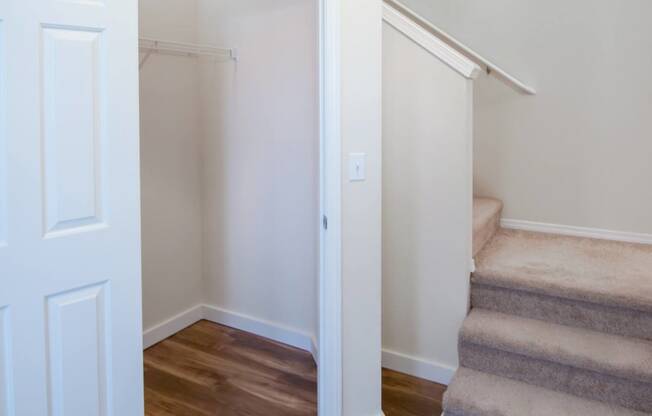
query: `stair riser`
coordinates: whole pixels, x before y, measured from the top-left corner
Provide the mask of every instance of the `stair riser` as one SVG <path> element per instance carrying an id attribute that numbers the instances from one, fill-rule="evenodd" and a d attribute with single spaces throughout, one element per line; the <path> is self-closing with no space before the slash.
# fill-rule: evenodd
<path id="1" fill-rule="evenodd" d="M 624 309 L 555 297 L 484 285 L 473 284 L 471 292 L 471 303 L 473 307 L 486 309 L 498 312 L 570 326 L 586 328 L 602 332 L 648 340 L 652 340 L 652 313 Z"/>
<path id="2" fill-rule="evenodd" d="M 462 340 L 459 349 L 461 366 L 484 372 L 493 374 L 584 398 L 621 406 L 644 412 L 652 412 L 652 383 L 647 383 L 621 378 L 560 364 L 473 344 Z"/>
<path id="3" fill-rule="evenodd" d="M 484 247 L 491 238 L 495 235 L 498 230 L 500 225 L 500 221 L 501 211 L 499 211 L 483 226 L 478 229 L 474 230 L 473 241 L 473 257 L 475 257 Z"/>

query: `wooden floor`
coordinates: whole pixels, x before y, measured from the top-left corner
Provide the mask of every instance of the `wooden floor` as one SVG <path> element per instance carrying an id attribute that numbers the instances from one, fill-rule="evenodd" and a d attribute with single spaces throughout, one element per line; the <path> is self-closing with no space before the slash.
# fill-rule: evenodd
<path id="1" fill-rule="evenodd" d="M 309 353 L 244 332 L 205 321 L 201 321 L 170 338 L 148 349 L 144 354 L 145 368 L 145 416 L 291 416 L 316 415 L 317 385 L 317 374 L 315 365 Z M 383 409 L 387 416 L 439 416 L 441 412 L 441 397 L 445 387 L 387 370 L 383 370 Z"/>
<path id="2" fill-rule="evenodd" d="M 385 416 L 440 416 L 442 413 L 442 397 L 446 388 L 445 386 L 428 381 L 392 371 L 387 369 L 383 369 L 382 405 Z"/>

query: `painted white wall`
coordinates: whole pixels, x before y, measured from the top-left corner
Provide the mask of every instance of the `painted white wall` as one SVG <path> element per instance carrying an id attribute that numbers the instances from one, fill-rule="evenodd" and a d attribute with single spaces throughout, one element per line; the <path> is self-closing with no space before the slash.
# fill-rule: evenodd
<path id="1" fill-rule="evenodd" d="M 264 320 L 312 335 L 317 333 L 318 232 L 319 220 L 318 57 L 318 2 L 314 0 L 200 0 L 198 4 L 200 42 L 238 48 L 239 63 L 201 63 L 201 108 L 203 131 L 204 199 L 204 295 L 206 303 L 233 312 Z"/>
<path id="2" fill-rule="evenodd" d="M 472 48 L 536 88 L 537 96 L 521 96 L 491 77 L 485 77 L 478 83 L 476 106 L 476 192 L 501 198 L 505 203 L 504 218 L 645 233 L 652 233 L 652 187 L 648 185 L 652 174 L 652 116 L 652 84 L 649 77 L 652 66 L 652 26 L 648 23 L 652 10 L 652 2 L 645 0 L 617 1 L 611 0 L 545 1 L 501 0 L 490 2 L 479 0 L 442 0 L 437 2 L 422 0 L 403 0 L 404 3 Z"/>
<path id="3" fill-rule="evenodd" d="M 190 58 L 155 54 L 151 56 L 140 72 L 141 155 L 143 295 L 143 321 L 146 330 L 202 302 L 202 242 L 200 121 L 199 112 L 199 81 L 196 61 Z M 197 34 L 197 9 L 195 0 L 140 0 L 140 36 L 180 41 L 195 42 Z"/>
<path id="4" fill-rule="evenodd" d="M 382 81 L 381 77 L 382 57 L 382 2 L 378 0 L 344 0 L 340 2 L 341 12 L 341 96 L 342 184 L 341 201 L 342 241 L 342 352 L 343 404 L 342 415 L 347 416 L 376 416 L 381 414 L 381 232 L 382 225 L 381 210 L 382 171 L 381 167 Z M 366 180 L 362 182 L 348 182 L 348 157 L 349 153 L 366 153 Z"/>
<path id="5" fill-rule="evenodd" d="M 469 282 L 469 264 L 471 256 L 473 81 L 464 77 L 390 25 L 385 22 L 383 34 L 383 329 L 383 364 L 391 368 L 448 384 L 458 363 L 457 335 L 468 310 Z"/>

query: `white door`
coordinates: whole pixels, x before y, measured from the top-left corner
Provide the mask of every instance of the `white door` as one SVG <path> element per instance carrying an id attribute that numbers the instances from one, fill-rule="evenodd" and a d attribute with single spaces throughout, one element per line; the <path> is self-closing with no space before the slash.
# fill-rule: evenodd
<path id="1" fill-rule="evenodd" d="M 0 412 L 0 416 L 143 416 L 139 207 L 137 0 L 0 0 Z"/>

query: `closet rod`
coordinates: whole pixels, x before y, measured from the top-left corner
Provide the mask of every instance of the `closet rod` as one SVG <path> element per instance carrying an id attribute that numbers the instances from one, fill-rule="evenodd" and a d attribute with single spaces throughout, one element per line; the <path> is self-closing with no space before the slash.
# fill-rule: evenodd
<path id="1" fill-rule="evenodd" d="M 139 51 L 145 54 L 138 65 L 141 69 L 152 53 L 187 56 L 192 57 L 212 57 L 216 58 L 223 57 L 237 61 L 237 50 L 233 48 L 222 48 L 209 45 L 188 43 L 149 38 L 139 38 Z"/>

